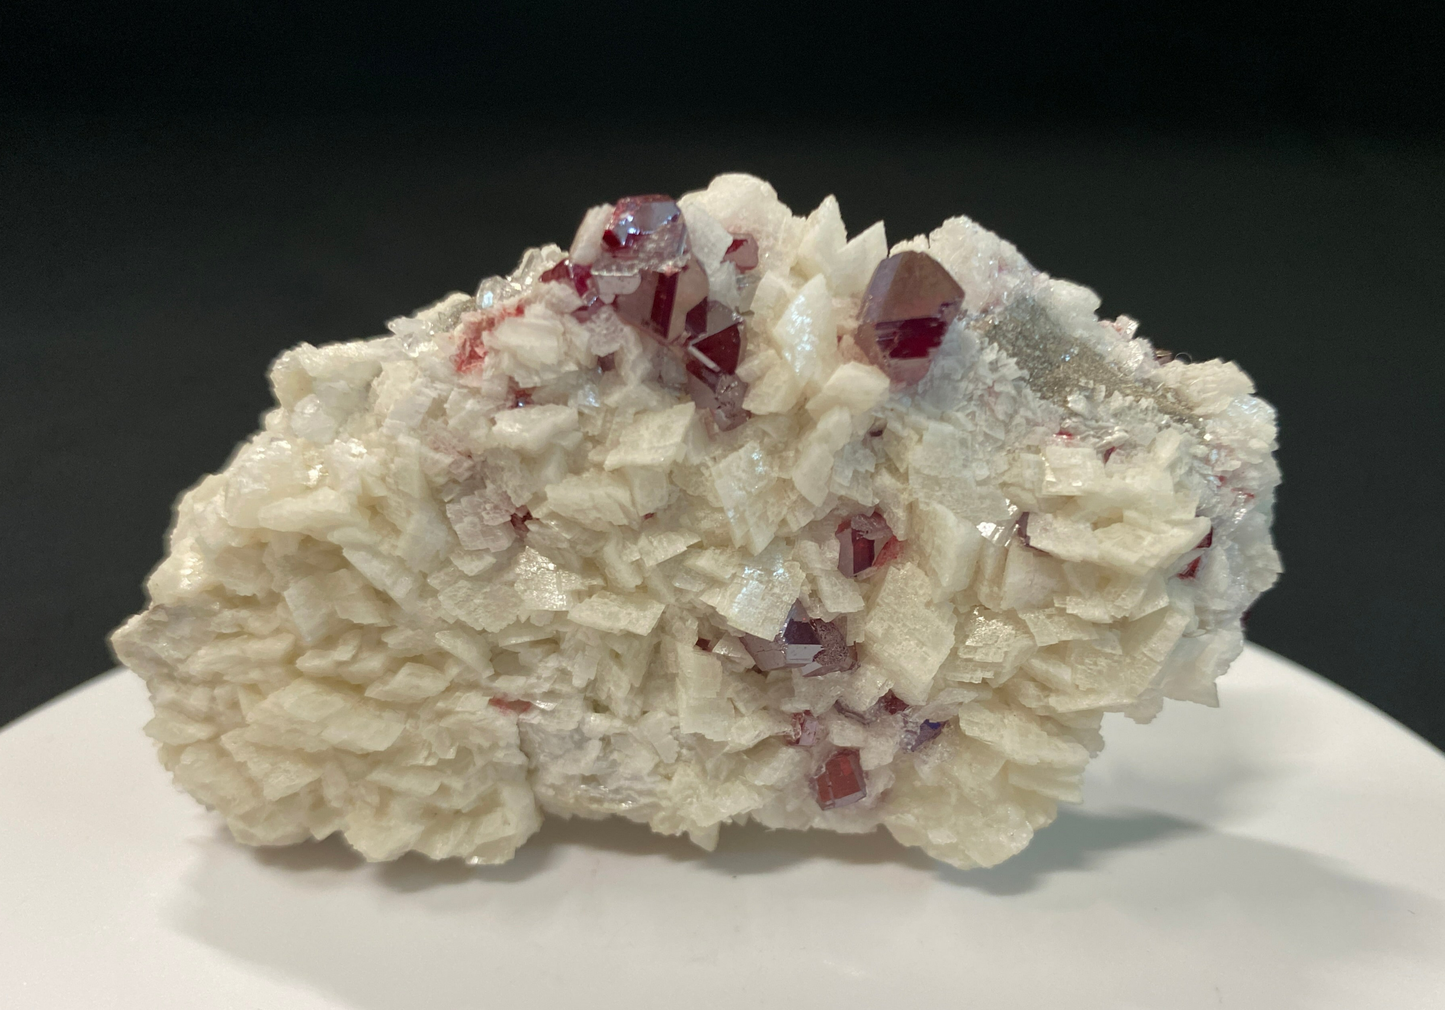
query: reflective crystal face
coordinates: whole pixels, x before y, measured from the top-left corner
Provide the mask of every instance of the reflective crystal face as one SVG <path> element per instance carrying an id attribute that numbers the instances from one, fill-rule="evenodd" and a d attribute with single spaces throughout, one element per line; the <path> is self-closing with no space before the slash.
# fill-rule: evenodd
<path id="1" fill-rule="evenodd" d="M 859 326 L 855 340 L 871 361 L 897 383 L 912 384 L 922 379 L 930 367 L 932 355 L 941 342 L 944 333 L 960 312 L 964 293 L 961 287 L 938 261 L 924 252 L 905 251 L 884 259 L 874 271 L 859 309 Z"/>
<path id="2" fill-rule="evenodd" d="M 666 270 L 678 268 L 689 256 L 686 226 L 678 206 L 669 196 L 654 194 L 621 198 L 616 203 L 610 220 L 602 235 L 603 256 L 599 258 L 599 273 L 625 273 L 640 270 Z"/>
<path id="3" fill-rule="evenodd" d="M 906 725 L 902 737 L 902 745 L 905 750 L 911 751 L 917 751 L 940 735 L 945 725 L 942 721 L 923 720 L 915 725 Z"/>
<path id="4" fill-rule="evenodd" d="M 865 779 L 858 751 L 850 748 L 836 751 L 826 760 L 823 768 L 813 779 L 814 791 L 819 806 L 826 810 L 849 805 L 867 796 Z"/>
<path id="5" fill-rule="evenodd" d="M 857 668 L 856 647 L 847 644 L 844 632 L 837 622 L 810 618 L 801 603 L 797 602 L 793 606 L 779 634 L 770 640 L 747 634 L 741 636 L 742 643 L 760 670 L 765 672 L 785 668 L 797 669 L 805 676 L 818 676 L 826 673 L 848 671 Z"/>
<path id="6" fill-rule="evenodd" d="M 670 271 L 643 270 L 637 276 L 637 286 L 630 291 L 616 295 L 613 304 L 618 315 L 626 322 L 650 334 L 665 344 L 674 344 L 685 336 L 685 321 L 688 313 L 705 301 L 708 290 L 708 279 L 700 263 L 693 257 L 689 257 L 681 269 Z"/>
<path id="7" fill-rule="evenodd" d="M 756 268 L 758 264 L 758 249 L 756 241 L 751 235 L 735 236 L 723 256 L 724 261 L 733 263 L 739 271 L 745 272 Z"/>

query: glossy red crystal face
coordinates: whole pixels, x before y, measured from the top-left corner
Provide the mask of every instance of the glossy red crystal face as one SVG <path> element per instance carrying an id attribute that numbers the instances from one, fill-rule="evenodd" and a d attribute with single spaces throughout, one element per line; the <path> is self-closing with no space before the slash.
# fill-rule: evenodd
<path id="1" fill-rule="evenodd" d="M 857 577 L 869 573 L 897 554 L 896 541 L 890 527 L 880 512 L 869 514 L 858 514 L 841 523 L 836 532 L 840 546 L 839 569 L 846 577 Z"/>
<path id="2" fill-rule="evenodd" d="M 842 749 L 833 753 L 826 761 L 823 768 L 813 779 L 814 792 L 819 806 L 825 810 L 846 806 L 856 802 L 867 795 L 865 778 L 857 749 Z"/>
<path id="3" fill-rule="evenodd" d="M 633 291 L 616 295 L 613 305 L 616 312 L 624 321 L 648 333 L 666 345 L 676 343 L 685 336 L 685 321 L 689 313 L 707 298 L 708 280 L 702 267 L 695 257 L 690 257 L 682 268 L 673 272 L 644 270 L 638 274 L 638 284 Z"/>
<path id="4" fill-rule="evenodd" d="M 961 287 L 938 261 L 925 253 L 906 251 L 886 258 L 876 269 L 862 300 L 856 342 L 872 362 L 898 383 L 911 384 L 920 381 L 929 369 L 933 353 L 941 342 L 944 333 L 960 312 L 964 293 Z"/>
<path id="5" fill-rule="evenodd" d="M 758 264 L 758 247 L 755 239 L 750 235 L 735 236 L 723 256 L 724 261 L 733 263 L 740 272 L 745 272 L 756 268 Z"/>
<path id="6" fill-rule="evenodd" d="M 818 676 L 826 673 L 849 671 L 857 667 L 856 647 L 847 644 L 844 632 L 837 622 L 810 618 L 800 602 L 794 604 L 779 634 L 770 640 L 747 634 L 741 635 L 741 641 L 759 669 L 764 672 L 786 668 L 799 670 L 804 676 Z"/>

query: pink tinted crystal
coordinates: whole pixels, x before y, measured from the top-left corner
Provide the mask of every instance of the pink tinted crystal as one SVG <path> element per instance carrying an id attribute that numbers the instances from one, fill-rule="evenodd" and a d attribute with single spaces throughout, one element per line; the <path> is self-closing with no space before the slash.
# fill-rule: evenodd
<path id="1" fill-rule="evenodd" d="M 857 577 L 870 571 L 881 563 L 880 551 L 893 540 L 892 530 L 881 513 L 875 513 L 855 515 L 839 524 L 836 533 L 840 545 L 839 570 L 847 577 Z"/>
<path id="2" fill-rule="evenodd" d="M 686 385 L 690 396 L 701 410 L 710 418 L 713 425 L 718 431 L 732 430 L 745 422 L 750 415 L 742 405 L 748 391 L 748 384 L 734 375 L 718 373 L 693 374 L 689 372 Z"/>
<path id="3" fill-rule="evenodd" d="M 691 310 L 684 321 L 687 333 L 687 369 L 696 375 L 705 370 L 729 374 L 735 373 L 743 351 L 743 319 L 726 306 L 706 299 Z"/>
<path id="4" fill-rule="evenodd" d="M 859 326 L 855 341 L 871 361 L 898 383 L 912 384 L 922 379 L 930 367 L 932 355 L 941 342 L 944 333 L 960 312 L 964 293 L 962 288 L 939 262 L 927 254 L 910 250 L 887 257 L 875 270 L 859 308 Z"/>
<path id="5" fill-rule="evenodd" d="M 818 676 L 826 673 L 852 670 L 857 667 L 856 647 L 848 645 L 843 632 L 837 623 L 810 618 L 801 603 L 797 602 L 793 606 L 779 634 L 770 640 L 747 634 L 741 635 L 742 644 L 752 657 L 758 669 L 765 672 L 786 668 L 799 670 L 803 676 Z"/>
<path id="6" fill-rule="evenodd" d="M 688 249 L 686 227 L 679 206 L 667 195 L 654 194 L 621 198 L 617 201 L 608 224 L 602 235 L 603 254 L 606 259 L 631 263 L 638 269 L 658 270 L 679 265 L 678 261 L 686 257 Z"/>
<path id="7" fill-rule="evenodd" d="M 725 262 L 732 262 L 740 272 L 745 272 L 756 268 L 758 264 L 758 248 L 756 240 L 750 235 L 744 234 L 739 236 L 735 236 L 722 257 Z"/>
<path id="8" fill-rule="evenodd" d="M 835 751 L 825 762 L 823 768 L 812 780 L 816 799 L 822 809 L 831 809 L 849 805 L 867 796 L 865 779 L 857 749 L 846 748 Z"/>
<path id="9" fill-rule="evenodd" d="M 788 741 L 791 745 L 807 747 L 813 746 L 821 738 L 821 726 L 818 720 L 811 711 L 805 711 L 791 714 L 791 735 Z"/>
<path id="10" fill-rule="evenodd" d="M 665 344 L 677 343 L 685 334 L 685 321 L 688 313 L 705 300 L 709 289 L 707 277 L 699 261 L 690 256 L 681 268 L 671 271 L 644 270 L 639 274 L 636 289 L 615 296 L 613 306 L 619 317 L 633 326 L 650 334 Z"/>

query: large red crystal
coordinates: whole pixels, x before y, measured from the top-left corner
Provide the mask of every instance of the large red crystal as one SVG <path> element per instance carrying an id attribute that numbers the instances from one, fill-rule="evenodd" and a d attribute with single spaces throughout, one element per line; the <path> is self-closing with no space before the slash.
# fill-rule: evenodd
<path id="1" fill-rule="evenodd" d="M 843 521 L 837 529 L 836 534 L 840 544 L 839 569 L 845 576 L 856 577 L 869 573 L 883 563 L 884 549 L 895 542 L 891 528 L 881 513 L 876 511 L 868 515 L 860 514 Z"/>
<path id="2" fill-rule="evenodd" d="M 932 355 L 941 342 L 944 333 L 960 312 L 964 291 L 938 260 L 924 253 L 906 250 L 884 259 L 875 270 L 861 303 L 856 343 L 872 362 L 897 383 L 912 384 L 922 379 L 930 367 Z"/>
<path id="3" fill-rule="evenodd" d="M 643 270 L 638 275 L 638 285 L 631 291 L 615 295 L 613 306 L 619 317 L 635 327 L 649 333 L 664 344 L 674 344 L 684 337 L 686 315 L 706 299 L 710 284 L 703 268 L 695 257 L 690 257 L 680 269 L 669 271 Z"/>
<path id="4" fill-rule="evenodd" d="M 849 748 L 836 751 L 826 760 L 823 768 L 812 780 L 817 802 L 822 809 L 831 809 L 849 805 L 867 796 L 865 777 L 857 750 Z"/>

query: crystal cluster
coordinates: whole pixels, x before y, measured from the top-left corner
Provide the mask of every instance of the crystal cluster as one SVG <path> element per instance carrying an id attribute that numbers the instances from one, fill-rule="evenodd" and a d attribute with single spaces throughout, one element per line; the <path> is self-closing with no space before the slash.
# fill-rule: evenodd
<path id="1" fill-rule="evenodd" d="M 1020 850 L 1079 790 L 1106 711 L 1148 721 L 1167 698 L 1214 704 L 1214 682 L 1242 648 L 1241 614 L 1280 570 L 1268 533 L 1276 472 L 1273 414 L 1235 365 L 1158 354 L 1131 319 L 1099 320 L 1091 291 L 1036 271 L 1006 242 L 963 217 L 889 248 L 881 222 L 849 238 L 834 199 L 797 218 L 760 179 L 729 174 L 684 197 L 632 196 L 588 211 L 569 247 L 531 249 L 514 272 L 391 323 L 389 336 L 284 352 L 270 371 L 277 405 L 220 474 L 206 477 L 181 499 L 167 557 L 149 579 L 150 606 L 113 635 L 117 655 L 147 681 L 156 714 L 146 728 L 175 779 L 250 844 L 280 844 L 338 833 L 370 859 L 408 852 L 499 863 L 535 832 L 543 815 L 622 816 L 712 847 L 726 822 L 864 833 L 879 827 L 955 866 L 992 865 Z"/>

